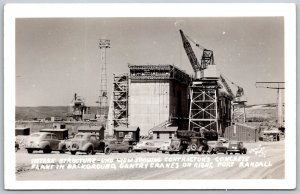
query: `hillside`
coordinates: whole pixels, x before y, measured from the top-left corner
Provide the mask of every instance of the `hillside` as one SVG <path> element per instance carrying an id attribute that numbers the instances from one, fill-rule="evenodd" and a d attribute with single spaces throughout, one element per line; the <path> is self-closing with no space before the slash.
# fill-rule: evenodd
<path id="1" fill-rule="evenodd" d="M 41 106 L 39 107 L 16 107 L 16 120 L 31 120 L 34 118 L 40 118 L 53 117 L 66 118 L 68 111 L 68 107 L 66 106 Z M 261 104 L 259 105 L 248 105 L 246 108 L 246 113 L 247 121 L 253 122 L 258 121 L 275 121 L 277 118 L 277 105 L 275 104 Z M 91 113 L 96 115 L 97 111 L 97 107 L 91 107 Z"/>
<path id="2" fill-rule="evenodd" d="M 16 120 L 33 120 L 33 118 L 39 118 L 56 117 L 65 119 L 68 113 L 68 107 L 66 106 L 40 106 L 38 107 L 16 107 Z M 96 114 L 97 112 L 97 107 L 89 107 L 92 109 L 90 110 L 92 114 Z"/>

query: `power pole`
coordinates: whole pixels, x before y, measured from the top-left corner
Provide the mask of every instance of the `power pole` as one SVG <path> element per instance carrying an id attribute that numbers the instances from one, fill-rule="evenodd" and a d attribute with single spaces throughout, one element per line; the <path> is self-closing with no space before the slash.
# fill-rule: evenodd
<path id="1" fill-rule="evenodd" d="M 99 40 L 100 56 L 100 92 L 97 103 L 98 103 L 99 107 L 98 108 L 96 117 L 98 121 L 99 120 L 106 121 L 106 113 L 107 113 L 106 109 L 108 105 L 107 86 L 107 81 L 106 62 L 106 49 L 109 48 L 110 48 L 110 40 L 106 39 L 101 39 Z"/>
<path id="2" fill-rule="evenodd" d="M 277 113 L 278 119 L 277 121 L 279 125 L 279 127 L 283 127 L 283 106 L 282 91 L 285 89 L 284 84 L 286 82 L 256 82 L 256 84 L 255 84 L 257 88 L 262 88 L 273 89 L 277 90 Z"/>

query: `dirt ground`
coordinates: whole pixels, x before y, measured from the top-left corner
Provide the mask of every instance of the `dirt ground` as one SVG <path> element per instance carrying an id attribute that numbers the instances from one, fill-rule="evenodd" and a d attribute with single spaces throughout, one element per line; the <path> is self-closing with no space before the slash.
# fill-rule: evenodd
<path id="1" fill-rule="evenodd" d="M 113 153 L 109 155 L 98 153 L 95 155 L 87 155 L 83 153 L 79 153 L 72 155 L 68 152 L 64 154 L 60 154 L 54 151 L 50 154 L 44 154 L 40 151 L 29 155 L 23 148 L 16 153 L 16 179 L 19 180 L 161 180 L 190 179 L 283 179 L 285 174 L 284 141 L 278 142 L 268 142 L 244 143 L 248 150 L 247 154 L 243 155 L 237 154 L 233 155 L 221 154 L 214 155 L 196 154 L 182 154 L 154 153 Z"/>

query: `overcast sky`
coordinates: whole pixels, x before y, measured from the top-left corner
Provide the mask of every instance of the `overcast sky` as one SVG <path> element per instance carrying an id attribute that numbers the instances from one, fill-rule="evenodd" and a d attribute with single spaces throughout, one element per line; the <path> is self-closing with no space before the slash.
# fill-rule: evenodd
<path id="1" fill-rule="evenodd" d="M 44 19 L 16 19 L 16 106 L 67 106 L 71 101 L 75 92 L 84 97 L 88 105 L 96 106 L 95 102 L 99 94 L 100 75 L 100 51 L 98 44 L 100 38 L 106 38 L 111 40 L 111 47 L 107 52 L 108 87 L 110 93 L 112 89 L 112 74 L 128 72 L 128 63 L 141 65 L 152 64 L 172 64 L 192 75 L 192 68 L 183 48 L 179 31 L 180 28 L 189 36 L 206 48 L 214 51 L 215 62 L 219 71 L 227 78 L 244 88 L 249 104 L 259 104 L 276 102 L 277 96 L 276 90 L 258 89 L 254 86 L 256 81 L 284 81 L 284 25 L 282 17 L 253 18 L 105 18 L 84 18 L 62 19 L 58 18 Z M 230 85 L 235 92 L 237 87 Z M 202 51 L 196 50 L 200 56 Z"/>

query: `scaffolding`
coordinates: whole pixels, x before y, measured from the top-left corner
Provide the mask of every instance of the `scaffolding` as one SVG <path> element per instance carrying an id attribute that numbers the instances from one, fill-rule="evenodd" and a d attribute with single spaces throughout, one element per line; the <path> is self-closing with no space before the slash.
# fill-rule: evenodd
<path id="1" fill-rule="evenodd" d="M 218 105 L 217 91 L 218 89 L 216 81 L 194 81 L 190 88 L 190 95 L 191 101 L 190 99 L 189 126 L 189 130 L 202 133 L 208 131 L 214 130 L 219 132 L 218 123 Z"/>
<path id="2" fill-rule="evenodd" d="M 113 127 L 114 129 L 118 127 L 123 126 L 128 127 L 128 74 L 115 75 L 114 73 L 113 84 L 114 89 L 113 92 Z"/>
<path id="3" fill-rule="evenodd" d="M 247 101 L 234 100 L 232 103 L 232 124 L 241 123 L 245 123 L 246 121 L 246 113 L 245 109 L 246 105 L 245 102 Z"/>

